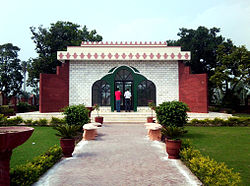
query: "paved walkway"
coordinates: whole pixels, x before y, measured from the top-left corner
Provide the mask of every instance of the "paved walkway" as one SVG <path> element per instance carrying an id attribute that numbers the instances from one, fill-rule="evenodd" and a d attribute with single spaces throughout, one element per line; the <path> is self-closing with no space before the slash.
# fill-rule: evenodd
<path id="1" fill-rule="evenodd" d="M 110 124 L 98 129 L 99 136 L 93 141 L 82 141 L 77 145 L 72 158 L 65 159 L 57 164 L 44 175 L 35 185 L 63 186 L 70 185 L 78 186 L 82 185 L 86 186 L 91 185 L 105 186 L 128 185 L 159 185 L 200 185 L 200 183 L 181 162 L 180 160 L 168 160 L 165 151 L 164 143 L 150 141 L 146 136 L 147 131 L 146 131 L 144 126 L 140 124 Z"/>

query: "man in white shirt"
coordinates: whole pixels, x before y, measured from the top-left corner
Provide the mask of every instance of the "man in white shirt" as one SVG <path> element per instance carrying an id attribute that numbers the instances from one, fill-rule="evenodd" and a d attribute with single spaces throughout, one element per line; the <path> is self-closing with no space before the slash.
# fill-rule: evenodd
<path id="1" fill-rule="evenodd" d="M 125 109 L 126 113 L 128 110 L 130 113 L 130 108 L 131 94 L 128 88 L 124 94 L 125 100 Z"/>

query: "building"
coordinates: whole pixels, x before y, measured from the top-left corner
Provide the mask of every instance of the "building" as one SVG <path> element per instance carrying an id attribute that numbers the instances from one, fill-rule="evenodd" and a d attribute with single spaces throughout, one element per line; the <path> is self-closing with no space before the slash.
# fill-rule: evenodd
<path id="1" fill-rule="evenodd" d="M 81 46 L 68 46 L 66 51 L 57 51 L 57 59 L 62 62 L 62 66 L 58 67 L 56 74 L 40 74 L 40 112 L 57 112 L 62 108 L 68 105 L 81 104 L 85 104 L 85 106 L 91 106 L 95 104 L 99 104 L 103 110 L 114 111 L 115 109 L 114 91 L 118 86 L 123 94 L 126 88 L 132 92 L 132 110 L 138 111 L 148 106 L 148 101 L 153 101 L 158 105 L 165 101 L 179 100 L 187 103 L 192 112 L 208 112 L 207 87 L 207 74 L 190 74 L 190 68 L 184 65 L 183 61 L 190 60 L 191 55 L 189 51 L 181 51 L 181 47 L 177 46 L 169 46 L 165 43 L 157 42 L 142 43 L 132 42 L 128 43 L 98 42 L 82 42 Z M 122 98 L 121 103 L 122 110 L 124 105 L 124 101 Z"/>

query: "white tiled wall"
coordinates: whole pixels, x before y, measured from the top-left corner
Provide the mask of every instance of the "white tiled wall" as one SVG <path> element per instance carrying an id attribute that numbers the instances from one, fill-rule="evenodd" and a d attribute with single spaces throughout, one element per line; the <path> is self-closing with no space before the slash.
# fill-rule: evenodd
<path id="1" fill-rule="evenodd" d="M 87 106 L 91 106 L 91 102 L 92 86 L 94 82 L 100 79 L 107 74 L 110 69 L 117 66 L 117 67 L 125 65 L 134 67 L 140 71 L 141 75 L 145 76 L 149 80 L 155 83 L 156 87 L 156 99 L 157 105 L 165 101 L 179 100 L 178 69 L 178 61 L 70 61 L 70 68 L 69 103 L 70 105 L 83 103 Z"/>

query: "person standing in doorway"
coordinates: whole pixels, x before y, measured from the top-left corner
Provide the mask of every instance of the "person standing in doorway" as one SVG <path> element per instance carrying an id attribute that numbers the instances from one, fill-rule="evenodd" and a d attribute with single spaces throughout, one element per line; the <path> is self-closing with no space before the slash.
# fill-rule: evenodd
<path id="1" fill-rule="evenodd" d="M 124 94 L 125 100 L 125 111 L 128 112 L 129 111 L 130 113 L 130 106 L 131 98 L 131 94 L 129 90 L 128 88 Z"/>
<path id="2" fill-rule="evenodd" d="M 118 112 L 120 112 L 120 104 L 121 94 L 122 94 L 119 89 L 118 87 L 117 90 L 115 92 L 116 106 L 117 113 Z"/>

